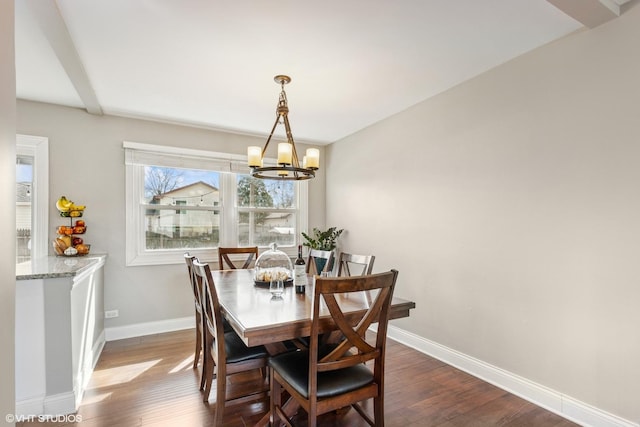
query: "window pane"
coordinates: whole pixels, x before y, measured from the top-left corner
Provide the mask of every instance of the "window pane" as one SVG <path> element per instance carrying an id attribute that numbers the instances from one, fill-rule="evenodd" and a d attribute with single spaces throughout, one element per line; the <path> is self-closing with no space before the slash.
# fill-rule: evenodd
<path id="1" fill-rule="evenodd" d="M 266 246 L 274 242 L 281 246 L 292 246 L 295 242 L 296 195 L 294 183 L 290 181 L 257 179 L 247 175 L 238 175 L 237 180 L 237 191 L 239 211 L 238 220 L 238 241 L 241 246 L 251 245 Z"/>
<path id="2" fill-rule="evenodd" d="M 254 178 L 248 175 L 239 175 L 237 179 L 238 185 L 238 206 L 243 207 L 295 208 L 295 189 L 293 181 L 269 180 Z"/>
<path id="3" fill-rule="evenodd" d="M 219 230 L 220 222 L 218 209 L 202 209 L 198 207 L 219 207 L 220 193 L 218 188 L 219 176 L 218 172 L 150 166 L 145 166 L 144 198 L 145 212 L 146 250 L 205 248 L 211 248 L 219 246 Z M 181 209 L 167 208 L 171 206 L 180 206 Z M 158 205 L 157 209 L 149 207 L 151 205 Z"/>
<path id="4" fill-rule="evenodd" d="M 31 260 L 31 241 L 32 219 L 32 195 L 33 165 L 33 157 L 29 156 L 18 155 L 16 162 L 16 234 L 17 238 L 16 245 L 16 264 Z"/>
<path id="5" fill-rule="evenodd" d="M 150 204 L 200 206 L 217 206 L 220 200 L 219 189 L 219 172 L 150 166 L 146 166 L 144 188 L 145 202 Z"/>
<path id="6" fill-rule="evenodd" d="M 271 243 L 275 242 L 280 246 L 293 246 L 295 243 L 295 212 L 278 213 L 272 212 L 255 211 L 255 212 L 239 212 L 238 239 L 241 246 L 267 246 Z"/>
<path id="7" fill-rule="evenodd" d="M 219 212 L 210 210 L 192 210 L 186 209 L 180 210 L 159 208 L 161 209 L 147 209 L 145 217 L 146 241 L 146 250 L 202 248 L 211 248 L 219 246 Z"/>

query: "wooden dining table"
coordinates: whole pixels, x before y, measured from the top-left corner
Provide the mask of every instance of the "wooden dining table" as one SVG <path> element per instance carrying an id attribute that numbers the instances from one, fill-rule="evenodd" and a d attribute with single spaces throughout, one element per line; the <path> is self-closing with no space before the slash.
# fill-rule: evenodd
<path id="1" fill-rule="evenodd" d="M 252 269 L 237 270 L 213 270 L 212 276 L 224 316 L 247 346 L 264 345 L 271 354 L 277 354 L 283 348 L 279 345 L 284 341 L 310 336 L 313 296 L 313 277 L 309 276 L 304 295 L 296 293 L 293 286 L 287 286 L 281 298 L 273 299 L 267 286 L 255 285 Z M 346 295 L 338 300 L 344 311 L 350 313 L 354 318 L 362 315 L 368 307 L 369 299 L 365 293 L 358 295 Z M 398 297 L 393 297 L 389 318 L 394 319 L 410 316 L 410 309 L 415 308 L 415 303 Z M 320 333 L 333 331 L 335 327 L 327 310 L 321 308 L 320 316 L 326 317 L 320 322 Z"/>

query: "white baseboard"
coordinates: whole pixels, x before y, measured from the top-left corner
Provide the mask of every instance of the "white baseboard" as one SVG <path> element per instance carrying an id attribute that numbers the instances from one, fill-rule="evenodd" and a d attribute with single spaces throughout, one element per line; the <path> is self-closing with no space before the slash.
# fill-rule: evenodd
<path id="1" fill-rule="evenodd" d="M 44 401 L 45 397 L 43 394 L 42 396 L 34 397 L 17 401 L 16 402 L 16 416 L 26 416 L 44 414 Z"/>
<path id="2" fill-rule="evenodd" d="M 49 396 L 42 396 L 21 400 L 16 402 L 16 411 L 15 415 L 23 417 L 32 416 L 51 416 L 71 414 L 76 412 L 76 396 L 72 391 Z"/>
<path id="3" fill-rule="evenodd" d="M 404 330 L 389 324 L 388 331 L 388 337 L 468 373 L 483 380 L 583 426 L 598 427 L 640 427 L 638 423 L 629 421 L 572 398 L 561 393 L 509 372 Z"/>
<path id="4" fill-rule="evenodd" d="M 72 391 L 44 397 L 44 414 L 55 415 L 71 414 L 76 412 L 76 395 Z"/>
<path id="5" fill-rule="evenodd" d="M 107 342 L 121 339 L 130 338 L 180 330 L 194 328 L 195 326 L 195 318 L 192 316 L 188 317 L 141 323 L 116 327 L 109 327 L 105 328 L 105 336 Z"/>

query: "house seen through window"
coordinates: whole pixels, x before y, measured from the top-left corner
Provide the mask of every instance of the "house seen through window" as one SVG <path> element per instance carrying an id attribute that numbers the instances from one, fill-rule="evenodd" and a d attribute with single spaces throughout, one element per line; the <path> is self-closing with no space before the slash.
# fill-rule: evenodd
<path id="1" fill-rule="evenodd" d="M 145 224 L 145 248 L 149 250 L 181 248 L 213 248 L 218 246 L 220 233 L 219 206 L 220 195 L 219 172 L 151 166 L 146 166 L 144 170 Z"/>

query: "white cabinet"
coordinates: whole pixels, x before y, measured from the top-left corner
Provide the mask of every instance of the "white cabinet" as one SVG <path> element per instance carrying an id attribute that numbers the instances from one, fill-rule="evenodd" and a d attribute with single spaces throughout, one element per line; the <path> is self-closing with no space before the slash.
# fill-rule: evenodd
<path id="1" fill-rule="evenodd" d="M 17 269 L 16 302 L 16 414 L 21 415 L 61 415 L 75 412 L 79 406 L 85 389 L 104 344 L 104 267 L 106 256 L 102 255 L 68 258 L 48 257 L 42 260 L 35 260 L 31 266 Z"/>

